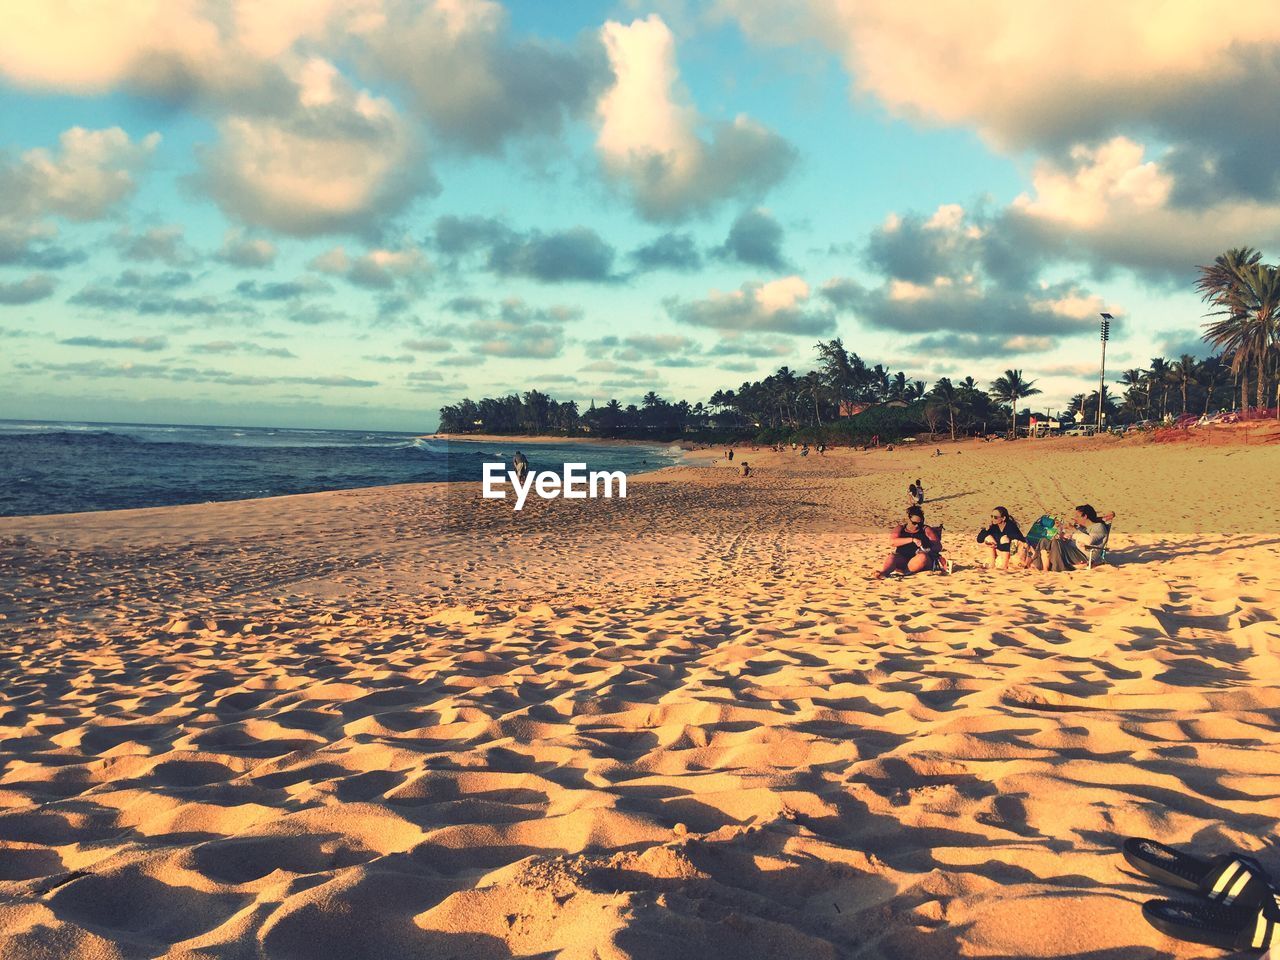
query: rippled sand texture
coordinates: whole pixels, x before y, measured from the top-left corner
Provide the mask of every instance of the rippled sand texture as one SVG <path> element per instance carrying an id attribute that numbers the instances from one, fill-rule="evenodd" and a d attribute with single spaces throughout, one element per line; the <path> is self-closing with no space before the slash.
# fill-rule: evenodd
<path id="1" fill-rule="evenodd" d="M 1238 845 L 1280 869 L 1280 745 L 1280 511 L 1275 500 L 1280 448 L 1055 444 L 949 446 L 941 459 L 913 451 L 807 459 L 745 452 L 759 473 L 747 480 L 711 459 L 634 483 L 625 503 L 538 504 L 519 517 L 465 489 L 410 487 L 74 517 L 0 519 L 0 958 L 56 958 L 697 958 L 1202 957 L 1215 953 L 1164 939 L 1141 920 L 1138 907 L 1155 889 L 1122 870 L 1114 849 L 1125 834 L 1148 835 L 1214 852 Z M 975 568 L 881 584 L 865 579 L 915 476 L 925 478 L 931 520 L 945 520 L 954 557 L 970 558 L 972 531 L 998 501 L 1020 518 L 1085 499 L 1118 512 L 1115 567 L 1067 575 L 1001 574 Z"/>

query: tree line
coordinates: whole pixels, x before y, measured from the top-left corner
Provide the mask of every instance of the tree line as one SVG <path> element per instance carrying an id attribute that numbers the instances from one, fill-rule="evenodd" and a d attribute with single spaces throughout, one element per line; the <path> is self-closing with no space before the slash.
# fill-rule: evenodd
<path id="1" fill-rule="evenodd" d="M 713 442 L 753 437 L 768 443 L 786 439 L 861 442 L 877 434 L 886 440 L 921 431 L 952 436 L 1011 431 L 1026 426 L 1029 416 L 1046 416 L 1022 404 L 1042 392 L 1017 369 L 1007 369 L 983 388 L 974 377 L 940 378 L 931 385 L 879 364 L 870 365 L 836 338 L 816 343 L 816 368 L 802 374 L 785 365 L 762 379 L 712 393 L 706 402 L 670 401 L 650 390 L 639 404 L 624 405 L 616 398 L 582 412 L 574 401 L 560 402 L 537 390 L 495 398 L 468 399 L 440 408 L 440 430 L 449 434 L 488 433 L 662 439 L 691 436 Z M 1119 395 L 1107 387 L 1074 396 L 1060 416 L 1096 423 L 1099 402 L 1108 424 L 1204 415 L 1223 408 L 1266 407 L 1268 398 L 1280 399 L 1280 272 L 1252 248 L 1237 248 L 1198 268 L 1197 289 L 1210 309 L 1203 336 L 1219 353 L 1202 360 L 1185 353 L 1175 359 L 1155 357 L 1147 367 L 1124 370 L 1116 383 L 1124 389 Z"/>

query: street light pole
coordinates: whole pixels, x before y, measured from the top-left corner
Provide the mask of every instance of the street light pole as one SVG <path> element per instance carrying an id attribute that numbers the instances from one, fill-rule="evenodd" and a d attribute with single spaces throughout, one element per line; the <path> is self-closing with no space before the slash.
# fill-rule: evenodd
<path id="1" fill-rule="evenodd" d="M 1114 318 L 1108 313 L 1101 313 L 1100 333 L 1101 337 L 1101 359 L 1099 381 L 1097 417 L 1097 432 L 1101 433 L 1103 422 L 1103 408 L 1105 384 L 1105 357 L 1111 322 Z"/>

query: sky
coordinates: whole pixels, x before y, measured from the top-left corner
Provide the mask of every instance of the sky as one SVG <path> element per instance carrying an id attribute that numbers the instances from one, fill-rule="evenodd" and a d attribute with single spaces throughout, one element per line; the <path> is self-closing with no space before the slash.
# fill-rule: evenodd
<path id="1" fill-rule="evenodd" d="M 1107 355 L 1110 378 L 1157 355 L 1205 354 L 1194 268 L 1233 246 L 1280 247 L 1280 164 L 1273 109 L 1280 73 L 1280 24 L 1269 5 L 1241 0 L 1229 9 L 1199 0 L 920 2 L 877 0 L 574 2 L 464 0 L 51 0 L 12 7 L 0 40 L 0 418 L 433 430 L 441 404 L 537 388 L 562 400 L 636 402 L 649 391 L 693 403 L 788 365 L 801 373 L 815 366 L 815 342 L 838 336 L 864 359 L 927 381 L 971 375 L 984 385 L 1010 367 L 1037 381 L 1044 410 L 1097 387 L 1100 311 L 1117 317 Z"/>

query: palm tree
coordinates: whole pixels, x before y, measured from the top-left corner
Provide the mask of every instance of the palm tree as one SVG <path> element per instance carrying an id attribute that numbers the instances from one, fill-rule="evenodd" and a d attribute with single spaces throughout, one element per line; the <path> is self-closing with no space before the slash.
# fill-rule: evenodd
<path id="1" fill-rule="evenodd" d="M 1161 392 L 1161 420 L 1167 415 L 1167 394 L 1170 383 L 1171 367 L 1167 360 L 1161 357 L 1152 358 L 1147 377 L 1149 395 L 1153 402 L 1155 389 L 1159 385 Z"/>
<path id="2" fill-rule="evenodd" d="M 1200 365 L 1196 359 L 1190 355 L 1184 353 L 1171 367 L 1170 373 L 1172 381 L 1180 386 L 1182 402 L 1182 415 L 1186 417 L 1188 405 L 1188 385 L 1198 381 Z"/>
<path id="3" fill-rule="evenodd" d="M 817 426 L 822 427 L 820 408 L 820 402 L 825 392 L 825 386 L 822 375 L 817 370 L 808 372 L 801 380 L 801 389 L 803 394 L 812 400 L 814 409 Z"/>
<path id="4" fill-rule="evenodd" d="M 1210 356 L 1201 365 L 1201 381 L 1205 394 L 1204 405 L 1202 413 L 1207 417 L 1222 370 L 1223 366 L 1222 358 L 1218 356 Z"/>
<path id="5" fill-rule="evenodd" d="M 827 342 L 819 341 L 817 345 L 819 361 L 823 368 L 823 374 L 834 393 L 838 407 L 846 402 L 854 400 L 864 385 L 866 377 L 866 370 L 862 360 L 855 354 L 848 354 L 840 337 Z"/>
<path id="6" fill-rule="evenodd" d="M 1081 394 L 1072 398 L 1071 409 L 1079 411 L 1081 421 L 1087 424 L 1098 423 L 1099 391 L 1095 390 L 1087 395 Z M 1116 410 L 1111 393 L 1104 385 L 1101 401 L 1104 420 L 1114 420 Z"/>
<path id="7" fill-rule="evenodd" d="M 961 394 L 949 378 L 943 377 L 936 382 L 929 394 L 929 398 L 941 409 L 946 412 L 949 419 L 951 441 L 956 439 L 956 414 L 961 408 Z"/>
<path id="8" fill-rule="evenodd" d="M 1224 352 L 1232 355 L 1232 371 L 1239 377 L 1242 409 L 1249 406 L 1249 365 L 1254 364 L 1257 374 L 1257 406 L 1265 405 L 1266 367 L 1277 347 L 1277 314 L 1280 310 L 1280 278 L 1275 267 L 1260 262 L 1262 254 L 1248 247 L 1233 249 L 1216 258 L 1213 264 L 1199 267 L 1201 275 L 1196 285 L 1206 303 L 1215 308 L 1206 315 L 1220 318 L 1206 324 L 1204 338 Z"/>
<path id="9" fill-rule="evenodd" d="M 1024 379 L 1021 370 L 1007 369 L 1003 375 L 992 382 L 989 391 L 990 395 L 998 402 L 1011 404 L 1012 410 L 1012 436 L 1015 440 L 1017 436 L 1016 430 L 1017 401 L 1043 392 L 1034 386 L 1036 381 L 1029 381 Z"/>
<path id="10" fill-rule="evenodd" d="M 869 386 L 872 398 L 879 401 L 887 400 L 890 396 L 890 382 L 888 370 L 880 364 L 876 364 L 868 373 Z"/>
<path id="11" fill-rule="evenodd" d="M 789 367 L 783 365 L 772 378 L 775 382 L 778 399 L 785 408 L 787 416 L 792 425 L 796 425 L 794 402 L 798 392 L 798 379 L 795 373 Z"/>
<path id="12" fill-rule="evenodd" d="M 1211 314 L 1220 318 L 1206 325 L 1205 339 L 1233 356 L 1233 370 L 1241 377 L 1241 405 L 1246 408 L 1249 403 L 1249 364 L 1254 364 L 1256 376 L 1256 406 L 1265 406 L 1267 370 L 1280 343 L 1280 274 L 1275 266 L 1251 262 L 1236 268 L 1236 283 L 1230 292 L 1209 301 L 1221 308 Z"/>
<path id="13" fill-rule="evenodd" d="M 889 395 L 891 399 L 896 399 L 900 400 L 905 399 L 908 387 L 908 383 L 906 375 L 903 371 L 898 371 L 892 378 L 889 388 Z"/>
<path id="14" fill-rule="evenodd" d="M 1146 389 L 1146 378 L 1144 372 L 1138 368 L 1132 368 L 1123 372 L 1119 381 L 1127 388 L 1125 396 L 1133 409 L 1140 409 L 1140 405 L 1136 402 L 1139 398 L 1143 398 L 1149 413 L 1150 396 Z"/>

